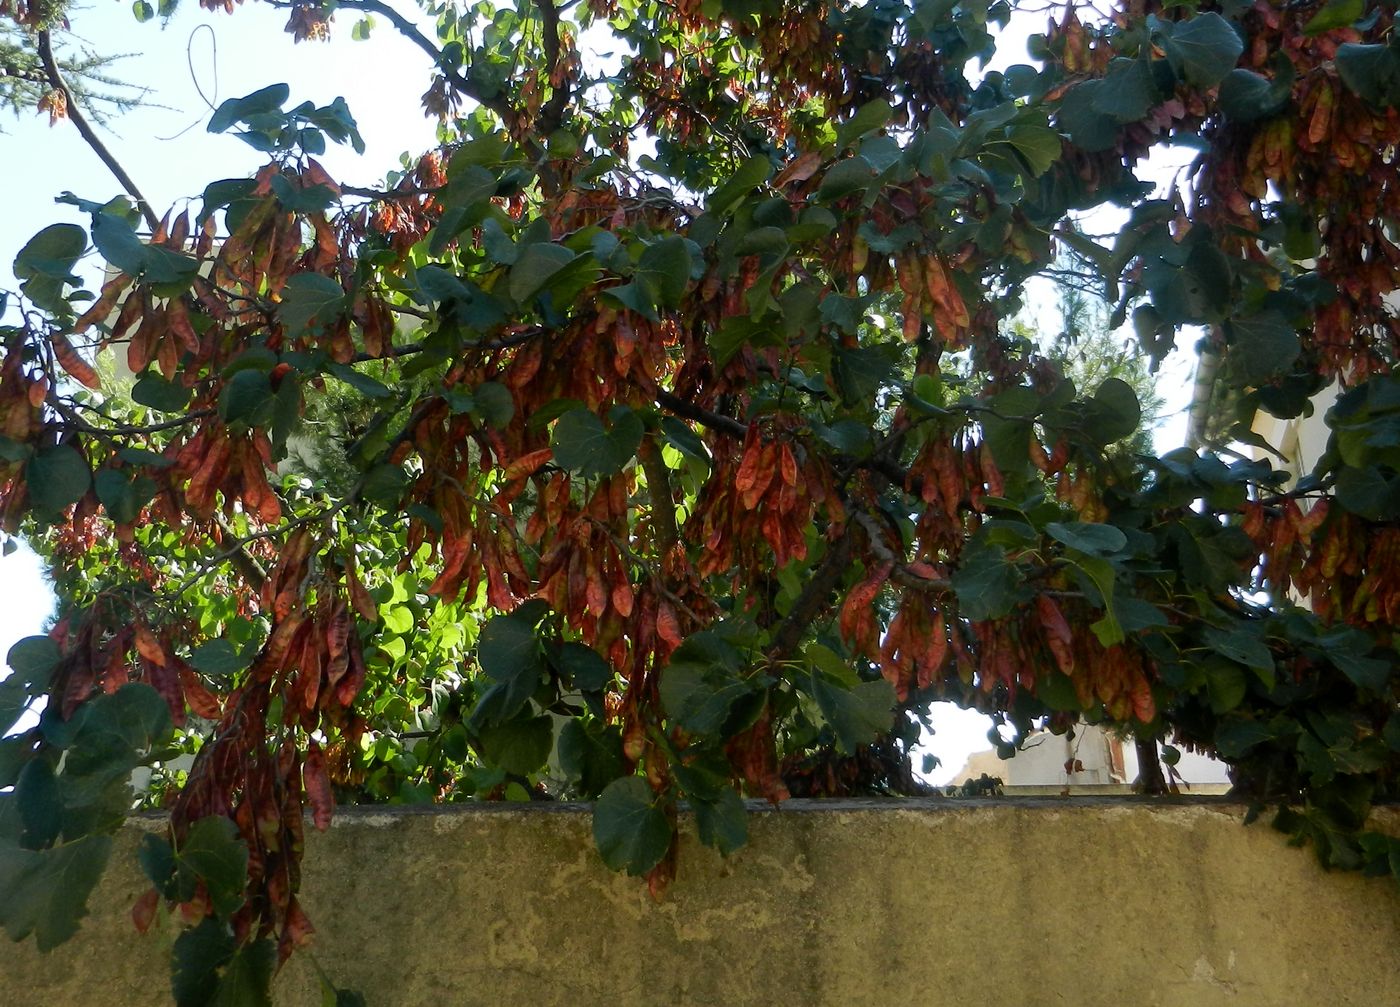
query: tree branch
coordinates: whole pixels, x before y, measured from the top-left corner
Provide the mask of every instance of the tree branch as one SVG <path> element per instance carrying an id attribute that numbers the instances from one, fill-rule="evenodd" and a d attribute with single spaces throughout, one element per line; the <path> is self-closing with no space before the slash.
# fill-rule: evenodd
<path id="1" fill-rule="evenodd" d="M 67 117 L 71 120 L 84 140 L 110 170 L 129 195 L 133 197 L 143 218 L 153 231 L 159 228 L 161 222 L 135 183 L 97 135 L 82 112 L 71 89 L 67 86 L 53 55 L 49 30 L 40 30 L 38 34 L 37 49 L 50 85 L 64 96 Z"/>
<path id="2" fill-rule="evenodd" d="M 559 11 L 552 0 L 535 0 L 539 10 L 543 29 L 543 48 L 546 62 L 545 73 L 552 89 L 550 97 L 541 109 L 537 121 L 537 133 L 546 137 L 560 127 L 570 94 L 570 88 L 567 75 L 560 74 L 561 47 L 559 25 Z M 556 76 L 560 77 L 559 84 L 554 83 Z"/>
<path id="3" fill-rule="evenodd" d="M 380 0 L 338 0 L 337 7 L 380 14 L 390 21 L 401 34 L 432 58 L 434 65 L 457 91 L 495 113 L 509 127 L 515 117 L 515 110 L 499 96 L 487 96 L 471 78 L 444 65 L 441 50 L 430 40 L 407 18 L 392 7 Z M 291 7 L 290 3 L 274 2 L 272 6 Z"/>
<path id="4" fill-rule="evenodd" d="M 831 544 L 824 558 L 810 574 L 806 584 L 789 613 L 779 625 L 773 636 L 773 641 L 767 652 L 768 659 L 775 662 L 786 659 L 795 651 L 808 627 L 827 608 L 831 593 L 850 564 L 853 546 L 852 537 L 852 525 L 848 523 L 840 538 Z"/>

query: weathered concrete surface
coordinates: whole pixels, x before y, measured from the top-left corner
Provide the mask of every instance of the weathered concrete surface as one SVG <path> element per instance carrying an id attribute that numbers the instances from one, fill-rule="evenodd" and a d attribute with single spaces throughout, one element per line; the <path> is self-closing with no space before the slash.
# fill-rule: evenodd
<path id="1" fill-rule="evenodd" d="M 325 972 L 378 1007 L 421 1005 L 872 1005 L 1155 1005 L 1168 1006 L 1400 1004 L 1400 897 L 1393 882 L 1326 873 L 1264 825 L 1242 828 L 1237 805 L 1022 801 L 810 805 L 751 816 L 752 844 L 727 861 L 686 839 L 679 878 L 665 902 L 652 904 L 638 880 L 609 874 L 592 851 L 587 811 L 505 808 L 409 813 L 344 811 L 325 836 L 309 832 L 304 894 L 318 931 L 315 955 Z M 132 825 L 79 937 L 45 958 L 29 944 L 0 946 L 0 1003 L 10 1007 L 98 1004 L 116 1007 L 166 1003 L 169 930 L 139 938 L 125 916 L 143 886 L 131 856 L 140 831 Z M 278 1004 L 319 1004 L 314 969 L 305 955 L 293 959 L 277 982 Z"/>

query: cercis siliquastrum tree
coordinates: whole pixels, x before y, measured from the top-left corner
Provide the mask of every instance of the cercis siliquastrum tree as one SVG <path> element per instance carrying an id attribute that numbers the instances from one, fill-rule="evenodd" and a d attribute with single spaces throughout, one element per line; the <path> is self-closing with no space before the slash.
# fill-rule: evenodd
<path id="1" fill-rule="evenodd" d="M 341 0 L 334 14 L 408 35 L 432 60 L 427 110 L 442 117 L 444 142 L 374 190 L 331 177 L 316 159 L 328 142 L 359 142 L 345 103 L 294 105 L 284 84 L 224 103 L 209 124 L 269 154 L 256 178 L 211 180 L 202 197 L 146 227 L 125 202 L 80 203 L 91 226 L 53 225 L 24 247 L 0 373 L 0 512 L 53 563 L 63 610 L 50 636 L 23 641 L 1 692 L 6 727 L 35 696 L 49 697 L 38 726 L 0 743 L 0 878 L 31 894 L 63 874 L 65 896 L 11 898 L 0 909 L 10 934 L 52 945 L 72 932 L 130 799 L 130 769 L 197 751 L 187 774 L 155 773 L 171 828 L 141 850 L 153 887 L 136 909 L 143 926 L 165 900 L 196 924 L 177 944 L 176 998 L 199 1003 L 223 983 L 257 987 L 312 930 L 296 899 L 304 808 L 323 829 L 339 801 L 593 798 L 601 856 L 661 889 L 674 874 L 676 805 L 689 801 L 703 841 L 729 853 L 746 839 L 742 798 L 916 790 L 907 755 L 929 702 L 948 699 L 995 715 L 1011 745 L 1041 718 L 1064 730 L 1081 716 L 1214 751 L 1233 764 L 1240 789 L 1335 866 L 1393 871 L 1397 842 L 1363 828 L 1372 802 L 1394 796 L 1400 739 L 1393 627 L 1400 604 L 1400 386 L 1395 381 L 1400 47 L 1387 3 L 1127 2 L 1106 21 L 1076 2 L 1055 10 L 1020 65 L 979 73 L 1007 19 L 1031 17 L 1014 3 L 539 2 L 438 8 L 435 39 L 379 0 Z M 1248 443 L 1256 410 L 1293 418 L 1337 382 L 1328 454 L 1300 480 L 1228 449 L 1145 457 L 1113 448 L 1140 428 L 1137 398 L 1122 380 L 1076 389 L 1054 362 L 1008 332 L 1031 278 L 1054 269 L 1065 245 L 1152 358 L 1199 338 Z M 1158 146 L 1199 144 L 1188 186 L 1153 198 L 1142 167 Z M 288 29 L 305 38 L 350 27 L 317 3 L 292 3 Z M 1128 211 L 1111 243 L 1085 238 L 1078 215 L 1109 204 Z M 89 304 L 71 271 L 92 245 L 109 276 Z M 114 358 L 135 377 L 99 379 Z"/>

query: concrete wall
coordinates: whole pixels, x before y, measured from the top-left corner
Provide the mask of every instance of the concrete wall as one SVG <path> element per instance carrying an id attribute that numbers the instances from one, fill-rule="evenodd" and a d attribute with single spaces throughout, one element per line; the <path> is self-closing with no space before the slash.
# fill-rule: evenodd
<path id="1" fill-rule="evenodd" d="M 679 879 L 664 902 L 652 904 L 639 881 L 608 873 L 591 848 L 589 815 L 581 808 L 500 807 L 434 812 L 345 811 L 325 836 L 309 832 L 304 896 L 318 930 L 315 958 L 336 981 L 365 993 L 371 1005 L 855 1005 L 1190 1005 L 1383 1005 L 1400 1003 L 1400 891 L 1392 881 L 1328 874 L 1264 825 L 1242 827 L 1240 807 L 1225 804 L 1076 800 L 792 805 L 751 816 L 752 844 L 727 861 L 686 838 Z M 130 854 L 145 822 L 130 826 L 80 937 L 46 957 L 25 945 L 0 944 L 0 1003 L 10 1007 L 100 1004 L 115 1007 L 166 1003 L 168 922 L 163 933 L 137 937 L 125 915 L 143 886 Z M 277 981 L 278 1004 L 319 1004 L 312 963 L 299 955 Z"/>

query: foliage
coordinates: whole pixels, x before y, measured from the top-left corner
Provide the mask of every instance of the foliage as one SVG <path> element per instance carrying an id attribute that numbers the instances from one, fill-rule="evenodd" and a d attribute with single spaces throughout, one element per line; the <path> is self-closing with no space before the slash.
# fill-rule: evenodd
<path id="1" fill-rule="evenodd" d="M 685 0 L 674 7 L 601 0 L 563 11 L 550 0 L 437 7 L 436 42 L 378 0 L 340 0 L 334 11 L 381 17 L 432 55 L 427 110 L 443 117 L 443 144 L 373 191 L 333 179 L 316 159 L 329 143 L 359 144 L 345 103 L 295 105 L 285 84 L 223 103 L 210 124 L 269 154 L 256 178 L 211 180 L 200 202 L 141 233 L 127 203 L 77 201 L 91 225 L 46 228 L 17 257 L 21 322 L 0 331 L 0 519 L 52 559 L 63 609 L 51 635 L 22 642 L 0 693 L 7 727 L 33 697 L 49 697 L 39 726 L 0 743 L 0 852 L 8 932 L 52 944 L 71 932 L 125 808 L 130 768 L 195 752 L 188 776 L 167 778 L 170 834 L 141 850 L 153 887 L 135 909 L 145 927 L 164 901 L 191 924 L 176 943 L 176 1001 L 258 1000 L 274 967 L 312 934 L 297 896 L 304 810 L 325 829 L 336 801 L 596 798 L 595 833 L 604 860 L 663 889 L 676 870 L 675 812 L 687 800 L 704 841 L 727 853 L 746 839 L 742 799 L 910 789 L 907 748 L 929 703 L 948 698 L 994 715 L 1013 744 L 1044 718 L 1060 729 L 1082 716 L 1221 753 L 1244 792 L 1332 866 L 1395 873 L 1400 843 L 1364 828 L 1371 803 L 1395 797 L 1400 738 L 1394 624 L 1400 611 L 1396 318 L 1400 52 L 1388 3 L 1135 2 L 1102 21 L 1074 2 L 1031 45 L 1036 64 L 977 74 L 1014 2 Z M 1132 313 L 1145 357 L 1162 357 L 1184 329 L 1205 332 L 1240 415 L 1300 416 L 1322 386 L 1340 381 L 1329 452 L 1296 487 L 1267 463 L 1181 449 L 1156 458 L 1114 448 L 1141 428 L 1140 397 L 1116 376 L 1082 389 L 1005 333 L 1031 277 L 1056 270 L 1060 246 L 1070 246 L 1106 296 L 1114 329 Z M 1204 143 L 1191 189 L 1152 199 L 1136 173 L 1158 145 Z M 1073 215 L 1111 202 L 1130 214 L 1111 246 L 1080 234 Z M 105 392 L 88 351 L 119 354 L 136 378 L 129 398 Z M 287 28 L 301 38 L 328 32 L 333 8 L 296 2 Z M 621 62 L 590 67 L 578 51 L 583 30 L 613 35 Z M 112 269 L 94 296 L 71 273 L 90 244 Z"/>

